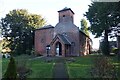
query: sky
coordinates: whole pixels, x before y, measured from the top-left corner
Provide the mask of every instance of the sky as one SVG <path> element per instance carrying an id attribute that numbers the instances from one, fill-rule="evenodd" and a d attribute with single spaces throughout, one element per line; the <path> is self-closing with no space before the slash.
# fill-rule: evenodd
<path id="1" fill-rule="evenodd" d="M 5 17 L 6 14 L 10 12 L 9 11 L 13 10 L 14 9 L 27 9 L 29 13 L 32 13 L 39 14 L 46 19 L 48 25 L 49 24 L 50 24 L 54 26 L 58 23 L 58 12 L 56 12 L 66 7 L 71 8 L 74 12 L 75 13 L 74 18 L 74 24 L 79 27 L 80 27 L 80 21 L 82 18 L 86 18 L 82 15 L 86 13 L 84 12 L 87 12 L 89 7 L 87 6 L 91 4 L 91 0 L 0 0 L 0 18 Z M 99 49 L 99 38 L 95 39 L 93 35 L 90 32 L 90 36 L 93 41 L 93 48 L 97 49 L 98 47 Z M 89 22 L 88 25 L 89 26 L 90 26 Z"/>

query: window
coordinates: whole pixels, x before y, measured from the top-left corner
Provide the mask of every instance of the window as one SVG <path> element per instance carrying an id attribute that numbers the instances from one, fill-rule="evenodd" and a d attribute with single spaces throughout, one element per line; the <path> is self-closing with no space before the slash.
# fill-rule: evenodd
<path id="1" fill-rule="evenodd" d="M 65 17 L 65 15 L 62 16 Z"/>

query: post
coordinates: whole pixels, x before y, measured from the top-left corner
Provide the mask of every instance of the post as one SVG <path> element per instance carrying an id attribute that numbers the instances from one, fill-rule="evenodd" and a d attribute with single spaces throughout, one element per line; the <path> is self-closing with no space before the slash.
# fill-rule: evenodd
<path id="1" fill-rule="evenodd" d="M 46 48 L 47 58 L 49 55 L 50 45 L 47 45 Z"/>

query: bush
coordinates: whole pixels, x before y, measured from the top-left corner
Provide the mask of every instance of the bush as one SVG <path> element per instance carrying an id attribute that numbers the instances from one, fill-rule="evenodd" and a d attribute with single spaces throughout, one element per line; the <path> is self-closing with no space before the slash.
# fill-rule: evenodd
<path id="1" fill-rule="evenodd" d="M 38 56 L 44 56 L 40 53 L 36 52 L 35 55 Z"/>
<path id="2" fill-rule="evenodd" d="M 3 53 L 2 58 L 5 58 L 5 55 Z"/>
<path id="3" fill-rule="evenodd" d="M 14 59 L 11 55 L 10 60 L 10 62 L 9 63 L 6 71 L 4 75 L 4 78 L 1 80 L 17 80 L 18 76 L 17 78 L 16 64 Z"/>
<path id="4" fill-rule="evenodd" d="M 117 54 L 119 50 L 118 48 L 112 48 L 111 52 Z"/>
<path id="5" fill-rule="evenodd" d="M 112 78 L 113 79 L 117 78 L 117 74 L 116 67 L 110 63 L 108 58 L 103 56 L 99 57 L 97 57 L 94 62 L 94 64 L 91 70 L 91 76 L 94 78 L 106 78 L 111 79 Z"/>
<path id="6" fill-rule="evenodd" d="M 27 76 L 31 71 L 28 67 L 27 69 L 27 65 L 26 67 L 28 59 L 27 57 L 29 56 L 25 55 L 22 55 L 18 58 L 17 59 L 16 63 L 17 61 L 17 68 L 18 78 L 21 80 L 26 80 Z M 20 57 L 24 56 L 24 58 L 22 58 Z"/>
<path id="7" fill-rule="evenodd" d="M 20 80 L 26 80 L 28 74 L 30 74 L 31 70 L 28 68 L 25 67 L 27 66 L 18 66 L 17 69 L 18 76 Z"/>

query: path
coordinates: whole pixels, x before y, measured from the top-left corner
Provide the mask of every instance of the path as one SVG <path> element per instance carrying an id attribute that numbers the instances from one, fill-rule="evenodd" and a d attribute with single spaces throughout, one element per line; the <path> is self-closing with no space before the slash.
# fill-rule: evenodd
<path id="1" fill-rule="evenodd" d="M 68 73 L 65 65 L 65 61 L 61 56 L 56 62 L 53 69 L 53 78 L 56 80 L 58 80 L 58 77 L 60 79 L 61 77 L 61 80 L 68 80 Z"/>

